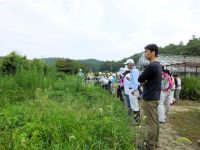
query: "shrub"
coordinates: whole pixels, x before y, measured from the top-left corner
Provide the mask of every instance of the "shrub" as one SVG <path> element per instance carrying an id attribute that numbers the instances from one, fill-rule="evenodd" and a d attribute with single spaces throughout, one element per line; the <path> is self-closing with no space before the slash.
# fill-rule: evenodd
<path id="1" fill-rule="evenodd" d="M 182 98 L 187 99 L 195 100 L 196 101 L 200 101 L 200 79 L 195 77 L 185 77 L 184 79 L 183 77 L 182 84 L 182 89 L 181 94 Z"/>

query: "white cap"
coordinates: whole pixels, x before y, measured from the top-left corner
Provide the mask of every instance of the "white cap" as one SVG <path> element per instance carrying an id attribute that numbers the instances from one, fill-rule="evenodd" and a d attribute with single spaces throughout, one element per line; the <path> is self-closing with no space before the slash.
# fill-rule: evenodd
<path id="1" fill-rule="evenodd" d="M 134 60 L 132 59 L 127 59 L 127 61 L 123 64 L 134 64 Z"/>
<path id="2" fill-rule="evenodd" d="M 102 75 L 102 72 L 99 72 L 99 75 Z"/>
<path id="3" fill-rule="evenodd" d="M 117 74 L 113 73 L 112 76 L 116 77 L 116 75 Z"/>

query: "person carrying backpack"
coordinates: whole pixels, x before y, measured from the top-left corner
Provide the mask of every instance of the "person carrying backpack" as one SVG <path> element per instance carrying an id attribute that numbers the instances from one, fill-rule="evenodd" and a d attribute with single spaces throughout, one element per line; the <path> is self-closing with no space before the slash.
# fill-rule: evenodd
<path id="1" fill-rule="evenodd" d="M 172 86 L 173 88 L 173 84 L 170 74 L 169 76 L 169 72 L 168 70 L 164 70 L 164 66 L 163 68 L 162 79 L 160 100 L 159 99 L 158 112 L 159 122 L 161 123 L 165 123 L 166 119 L 166 115 L 169 111 L 169 108 L 170 104 L 169 97 L 171 92 Z"/>

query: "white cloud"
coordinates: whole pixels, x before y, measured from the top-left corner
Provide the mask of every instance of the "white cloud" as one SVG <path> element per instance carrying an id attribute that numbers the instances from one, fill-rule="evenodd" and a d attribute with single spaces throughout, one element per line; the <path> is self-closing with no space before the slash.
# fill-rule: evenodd
<path id="1" fill-rule="evenodd" d="M 199 28 L 200 22 L 198 18 L 200 15 L 200 2 L 197 0 L 175 0 L 177 1 L 169 0 L 151 0 L 153 1 L 143 0 L 138 1 L 136 0 L 86 0 L 28 0 L 0 0 L 0 18 L 1 22 L 0 27 L 0 55 L 5 55 L 13 50 L 17 50 L 22 54 L 26 55 L 30 58 L 39 57 L 67 57 L 75 59 L 91 58 L 95 58 L 103 60 L 118 60 L 127 57 L 143 50 L 144 46 L 149 43 L 156 43 L 160 46 L 164 46 L 170 43 L 178 43 L 182 41 L 186 42 L 190 39 L 192 35 L 200 36 L 200 32 Z"/>

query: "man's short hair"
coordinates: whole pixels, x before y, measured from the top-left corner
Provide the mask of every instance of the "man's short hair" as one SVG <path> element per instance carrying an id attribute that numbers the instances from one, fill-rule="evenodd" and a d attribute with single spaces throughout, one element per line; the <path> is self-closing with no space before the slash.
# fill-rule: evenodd
<path id="1" fill-rule="evenodd" d="M 151 52 L 154 51 L 155 51 L 155 55 L 157 58 L 158 54 L 158 46 L 155 44 L 148 44 L 147 47 L 146 45 L 144 49 L 147 49 L 151 51 Z"/>

